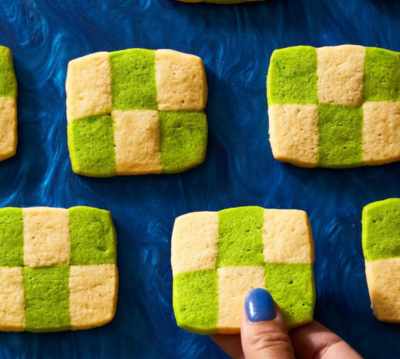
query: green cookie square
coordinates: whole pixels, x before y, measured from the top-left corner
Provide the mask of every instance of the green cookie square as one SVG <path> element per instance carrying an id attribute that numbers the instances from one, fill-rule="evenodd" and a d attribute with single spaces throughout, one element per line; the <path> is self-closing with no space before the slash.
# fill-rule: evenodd
<path id="1" fill-rule="evenodd" d="M 319 105 L 319 166 L 324 167 L 339 168 L 352 167 L 361 165 L 362 159 L 362 109 L 332 105 Z"/>
<path id="2" fill-rule="evenodd" d="M 97 177 L 106 177 L 115 175 L 115 154 L 113 132 L 113 124 L 111 116 L 106 116 L 95 116 L 73 120 L 68 123 L 68 144 L 73 171 L 78 174 Z"/>
<path id="3" fill-rule="evenodd" d="M 400 99 L 400 55 L 398 52 L 377 48 L 367 48 L 366 51 L 364 78 L 364 97 L 366 101 L 395 101 Z"/>
<path id="4" fill-rule="evenodd" d="M 201 112 L 159 112 L 160 124 L 160 138 L 161 160 L 162 168 L 164 173 L 176 173 L 184 171 L 201 164 L 205 160 L 207 145 L 207 135 L 208 131 L 206 115 Z"/>
<path id="5" fill-rule="evenodd" d="M 393 198 L 385 200 L 374 202 L 367 205 L 363 208 L 362 215 L 362 243 L 365 260 L 371 260 L 400 257 L 400 199 Z"/>
<path id="6" fill-rule="evenodd" d="M 11 51 L 8 47 L 0 46 L 0 97 L 17 97 L 17 83 L 14 70 L 12 55 Z"/>
<path id="7" fill-rule="evenodd" d="M 264 221 L 264 211 L 262 207 L 249 206 L 247 207 L 232 208 L 219 211 L 219 227 L 218 248 L 217 267 L 234 266 L 264 265 L 262 230 Z"/>
<path id="8" fill-rule="evenodd" d="M 13 267 L 23 265 L 23 218 L 22 209 L 18 208 L 2 208 L 0 211 L 0 267 L 8 266 Z"/>
<path id="9" fill-rule="evenodd" d="M 283 49 L 279 49 L 274 51 L 271 57 L 267 81 L 267 91 L 268 101 L 270 105 L 275 104 L 316 104 L 318 100 L 317 93 L 317 57 L 315 48 L 308 46 L 297 46 Z"/>
<path id="10" fill-rule="evenodd" d="M 83 206 L 69 208 L 69 224 L 71 248 L 71 265 L 115 264 L 116 262 L 116 235 L 110 212 L 105 210 Z"/>
<path id="11" fill-rule="evenodd" d="M 69 308 L 69 267 L 65 266 L 60 267 L 34 268 L 24 267 L 25 308 L 26 331 L 56 331 L 68 329 L 70 325 Z"/>
<path id="12" fill-rule="evenodd" d="M 315 292 L 312 266 L 308 264 L 272 264 L 270 263 L 265 265 L 265 281 L 266 289 L 269 291 L 281 310 L 286 323 L 289 328 L 301 325 L 311 321 L 313 318 L 313 310 L 315 302 Z"/>
<path id="13" fill-rule="evenodd" d="M 123 110 L 140 109 L 157 109 L 157 98 L 155 74 L 155 53 L 153 50 L 141 49 L 128 49 L 110 53 L 112 76 L 112 95 L 113 109 Z"/>
<path id="14" fill-rule="evenodd" d="M 198 271 L 178 274 L 174 276 L 173 283 L 173 305 L 175 316 L 178 326 L 188 330 L 206 334 L 213 332 L 216 328 L 218 317 L 217 271 L 213 270 L 205 270 L 203 271 Z"/>

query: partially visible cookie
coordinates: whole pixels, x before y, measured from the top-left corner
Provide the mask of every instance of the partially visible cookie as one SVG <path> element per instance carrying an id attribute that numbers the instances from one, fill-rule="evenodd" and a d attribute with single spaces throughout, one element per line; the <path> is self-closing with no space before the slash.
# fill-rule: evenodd
<path id="1" fill-rule="evenodd" d="M 81 175 L 103 177 L 118 175 L 133 175 L 159 173 L 175 173 L 184 171 L 202 163 L 205 157 L 207 142 L 207 120 L 204 111 L 207 100 L 207 83 L 203 62 L 199 57 L 170 50 L 127 49 L 120 51 L 96 53 L 72 60 L 69 64 L 66 84 L 67 96 L 68 142 L 73 171 Z"/>
<path id="2" fill-rule="evenodd" d="M 0 208 L 0 331 L 27 331 L 40 332 L 87 329 L 104 325 L 113 319 L 116 308 L 118 281 L 118 273 L 116 262 L 115 232 L 109 211 L 80 206 L 67 209 L 42 207 L 24 208 Z"/>
<path id="3" fill-rule="evenodd" d="M 14 69 L 11 51 L 8 47 L 0 46 L 0 160 L 5 160 L 15 155 L 17 146 L 17 84 Z"/>
<path id="4" fill-rule="evenodd" d="M 221 333 L 230 334 L 239 332 L 244 297 L 251 288 L 263 287 L 268 289 L 280 307 L 289 327 L 294 327 L 312 320 L 315 297 L 313 274 L 313 244 L 311 230 L 306 213 L 298 210 L 284 210 L 264 209 L 260 207 L 240 207 L 223 210 L 219 212 L 194 212 L 178 217 L 175 221 L 172 237 L 171 261 L 173 274 L 173 305 L 177 323 L 181 328 L 200 333 Z"/>
<path id="5" fill-rule="evenodd" d="M 263 0 L 177 0 L 179 1 L 189 3 L 205 3 L 224 4 L 235 4 L 253 2 L 258 2 Z"/>
<path id="6" fill-rule="evenodd" d="M 365 260 L 366 275 L 371 303 L 372 308 L 375 315 L 379 320 L 390 322 L 400 322 L 400 211 L 400 199 L 394 198 L 375 202 L 369 204 L 364 207 L 362 215 L 362 243 Z"/>
<path id="7" fill-rule="evenodd" d="M 400 160 L 400 88 L 398 84 L 400 69 L 400 53 L 389 50 L 352 45 L 335 46 L 316 48 L 309 46 L 298 46 L 275 50 L 272 55 L 268 72 L 267 93 L 269 108 L 269 134 L 274 158 L 303 167 L 317 167 L 340 168 L 382 164 Z"/>

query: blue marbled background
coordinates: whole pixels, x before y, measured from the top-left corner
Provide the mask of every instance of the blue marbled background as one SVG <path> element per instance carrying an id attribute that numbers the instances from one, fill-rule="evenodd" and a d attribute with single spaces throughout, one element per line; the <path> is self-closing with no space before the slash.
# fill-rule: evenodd
<path id="1" fill-rule="evenodd" d="M 70 206 L 80 203 L 111 209 L 118 229 L 121 284 L 117 317 L 111 325 L 91 331 L 53 334 L 0 334 L 0 358 L 220 358 L 225 357 L 208 338 L 185 333 L 176 327 L 171 307 L 170 236 L 174 217 L 189 211 L 221 208 L 249 204 L 271 207 L 306 209 L 311 216 L 317 251 L 316 273 L 318 296 L 316 317 L 344 337 L 367 358 L 394 358 L 400 356 L 400 327 L 378 323 L 371 314 L 363 270 L 360 242 L 360 208 L 367 202 L 400 195 L 400 164 L 344 171 L 306 170 L 274 162 L 267 141 L 267 118 L 265 104 L 265 75 L 269 56 L 274 48 L 298 44 L 325 45 L 351 43 L 400 49 L 400 2 L 387 0 L 272 0 L 259 5 L 229 6 L 186 5 L 164 0 L 0 0 L 0 42 L 13 48 L 19 85 L 20 142 L 17 157 L 0 164 L 0 205 L 31 206 L 35 205 Z M 71 172 L 66 143 L 65 94 L 64 87 L 67 61 L 93 51 L 122 49 L 129 47 L 170 48 L 201 55 L 207 65 L 210 94 L 208 110 L 210 130 L 210 141 L 207 161 L 203 166 L 182 175 L 99 179 L 81 178 Z"/>

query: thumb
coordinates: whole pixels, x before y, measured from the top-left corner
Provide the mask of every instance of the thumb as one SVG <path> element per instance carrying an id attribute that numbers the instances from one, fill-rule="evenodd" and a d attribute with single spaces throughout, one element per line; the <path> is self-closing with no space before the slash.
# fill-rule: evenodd
<path id="1" fill-rule="evenodd" d="M 244 355 L 245 359 L 294 359 L 294 354 L 291 342 L 281 314 L 275 304 L 269 292 L 264 289 L 257 288 L 250 291 L 245 300 L 244 314 L 241 326 L 241 337 Z"/>

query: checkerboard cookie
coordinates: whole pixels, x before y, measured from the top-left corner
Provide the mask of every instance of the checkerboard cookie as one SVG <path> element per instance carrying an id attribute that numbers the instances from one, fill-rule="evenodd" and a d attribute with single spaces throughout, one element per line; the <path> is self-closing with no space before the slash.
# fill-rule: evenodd
<path id="1" fill-rule="evenodd" d="M 269 106 L 269 133 L 273 154 L 276 159 L 305 167 L 317 167 L 340 168 L 383 164 L 400 160 L 400 87 L 398 83 L 400 68 L 400 56 L 398 52 L 382 49 L 351 45 L 341 46 L 316 48 L 309 46 L 299 46 L 276 50 L 272 55 L 268 75 L 267 93 Z"/>
<path id="2" fill-rule="evenodd" d="M 244 297 L 250 289 L 258 287 L 267 288 L 280 307 L 289 327 L 294 327 L 312 320 L 315 295 L 313 276 L 313 244 L 311 231 L 306 212 L 298 210 L 280 210 L 249 206 L 227 209 L 217 212 L 197 212 L 186 214 L 177 218 L 173 229 L 171 259 L 173 275 L 173 305 L 176 319 L 179 326 L 188 330 L 200 333 L 218 333 L 231 334 L 239 332 Z"/>
<path id="3" fill-rule="evenodd" d="M 17 146 L 17 84 L 13 64 L 11 49 L 0 45 L 0 161 L 7 159 L 15 155 Z"/>
<path id="4" fill-rule="evenodd" d="M 31 331 L 38 332 L 85 329 L 104 325 L 113 319 L 116 308 L 118 277 L 116 262 L 116 254 L 115 233 L 110 213 L 104 210 L 88 207 L 80 206 L 67 209 L 41 207 L 27 208 L 0 208 L 0 331 Z"/>
<path id="5" fill-rule="evenodd" d="M 395 198 L 371 203 L 364 207 L 362 215 L 362 244 L 365 260 L 366 275 L 371 303 L 372 308 L 375 315 L 379 320 L 389 322 L 400 322 L 400 199 Z"/>
<path id="6" fill-rule="evenodd" d="M 207 99 L 207 82 L 203 62 L 199 57 L 170 50 L 127 49 L 121 51 L 96 53 L 73 60 L 69 63 L 66 85 L 67 96 L 68 142 L 73 172 L 87 176 L 104 177 L 119 175 L 133 175 L 157 173 L 176 173 L 184 171 L 202 163 L 205 157 L 207 144 L 207 120 L 204 111 Z"/>

